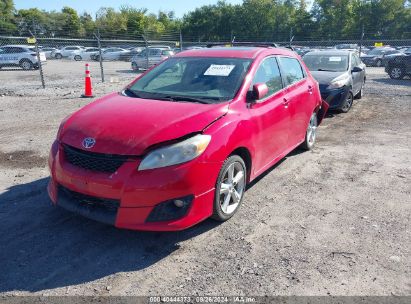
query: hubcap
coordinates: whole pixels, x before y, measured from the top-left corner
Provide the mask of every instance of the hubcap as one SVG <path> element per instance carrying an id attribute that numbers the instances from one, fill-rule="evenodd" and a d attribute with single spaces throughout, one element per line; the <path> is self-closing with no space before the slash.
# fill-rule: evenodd
<path id="1" fill-rule="evenodd" d="M 26 62 L 23 62 L 22 67 L 23 65 L 23 69 L 29 69 L 30 67 L 30 63 Z"/>
<path id="2" fill-rule="evenodd" d="M 311 145 L 315 143 L 316 135 L 317 124 L 316 121 L 316 116 L 314 115 L 313 114 L 310 120 L 309 125 L 307 129 L 307 139 L 309 144 Z"/>
<path id="3" fill-rule="evenodd" d="M 391 76 L 394 78 L 399 78 L 401 74 L 401 70 L 398 68 L 393 68 L 391 72 Z"/>
<path id="4" fill-rule="evenodd" d="M 351 106 L 353 101 L 351 93 L 350 95 L 349 93 L 343 107 L 343 110 L 346 111 L 349 109 L 350 109 Z"/>
<path id="5" fill-rule="evenodd" d="M 220 195 L 219 200 L 222 211 L 226 214 L 232 214 L 237 208 L 240 202 L 244 192 L 245 184 L 245 173 L 243 167 L 239 162 L 235 162 L 228 167 L 223 174 L 223 178 L 221 183 L 219 191 Z"/>

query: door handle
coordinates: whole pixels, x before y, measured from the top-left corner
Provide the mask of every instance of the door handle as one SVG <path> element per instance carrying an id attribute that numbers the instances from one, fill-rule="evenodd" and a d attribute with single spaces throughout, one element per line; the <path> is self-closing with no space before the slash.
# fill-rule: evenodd
<path id="1" fill-rule="evenodd" d="M 283 98 L 283 104 L 285 108 L 287 108 L 289 103 L 289 100 L 287 98 Z"/>
<path id="2" fill-rule="evenodd" d="M 311 94 L 313 94 L 313 88 L 310 84 L 308 87 L 308 92 Z"/>

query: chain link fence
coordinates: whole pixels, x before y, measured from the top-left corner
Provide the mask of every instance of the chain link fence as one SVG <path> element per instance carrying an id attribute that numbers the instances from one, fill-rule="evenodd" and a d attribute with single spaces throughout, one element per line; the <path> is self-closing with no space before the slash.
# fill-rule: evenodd
<path id="1" fill-rule="evenodd" d="M 170 32 L 160 35 L 148 32 L 141 33 L 132 37 L 128 36 L 102 37 L 97 30 L 94 36 L 86 39 L 47 37 L 20 37 L 0 36 L 0 89 L 11 90 L 18 85 L 24 85 L 28 88 L 59 88 L 81 86 L 84 79 L 84 63 L 89 63 L 94 82 L 104 82 L 117 83 L 133 79 L 138 72 L 142 71 L 183 50 L 194 48 L 201 48 L 213 43 L 225 44 L 230 45 L 236 42 L 246 42 L 232 36 L 228 41 L 196 41 L 191 37 L 185 37 L 179 32 Z M 345 49 L 357 49 L 363 56 L 377 47 L 388 47 L 389 53 L 385 53 L 378 57 L 380 61 L 375 61 L 375 66 L 383 66 L 388 55 L 411 52 L 411 39 L 393 40 L 374 40 L 364 39 L 342 40 L 304 40 L 294 41 L 290 34 L 290 41 L 270 41 L 282 46 L 292 46 L 296 52 L 302 55 L 311 50 L 340 48 Z M 19 73 L 17 77 L 8 77 L 10 72 Z M 367 65 L 373 65 L 373 62 L 366 62 Z M 258 43 L 258 39 L 254 38 L 254 43 Z M 269 41 L 263 39 L 264 44 Z"/>

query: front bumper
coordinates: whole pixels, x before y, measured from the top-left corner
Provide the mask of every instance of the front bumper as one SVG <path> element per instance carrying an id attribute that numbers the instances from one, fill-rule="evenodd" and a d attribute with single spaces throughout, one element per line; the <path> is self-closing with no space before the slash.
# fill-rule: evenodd
<path id="1" fill-rule="evenodd" d="M 51 176 L 48 187 L 48 192 L 53 204 L 91 219 L 122 228 L 137 230 L 164 231 L 183 230 L 211 216 L 213 208 L 215 182 L 222 164 L 218 162 L 212 163 L 203 161 L 200 157 L 188 163 L 169 167 L 143 171 L 137 171 L 140 160 L 126 161 L 114 174 L 90 171 L 73 165 L 67 162 L 62 147 L 55 141 L 51 150 L 49 161 Z M 186 214 L 180 218 L 173 220 L 153 222 L 147 220 L 157 205 L 163 202 L 192 195 L 193 199 Z M 85 204 L 73 197 L 62 194 L 61 188 L 83 195 L 110 201 L 118 201 L 118 208 L 102 208 Z"/>
<path id="2" fill-rule="evenodd" d="M 342 107 L 344 101 L 345 101 L 350 90 L 348 86 L 344 86 L 344 87 L 336 89 L 329 90 L 321 88 L 320 87 L 321 95 L 322 99 L 326 101 L 329 105 L 329 110 L 338 109 Z"/>

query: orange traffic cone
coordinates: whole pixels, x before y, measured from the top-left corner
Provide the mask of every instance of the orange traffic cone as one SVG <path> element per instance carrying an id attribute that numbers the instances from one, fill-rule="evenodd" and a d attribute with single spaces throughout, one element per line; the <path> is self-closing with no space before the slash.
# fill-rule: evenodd
<path id="1" fill-rule="evenodd" d="M 85 89 L 84 94 L 80 97 L 87 98 L 92 98 L 94 97 L 92 93 L 92 88 L 91 77 L 89 69 L 89 65 L 87 62 L 85 65 Z"/>

